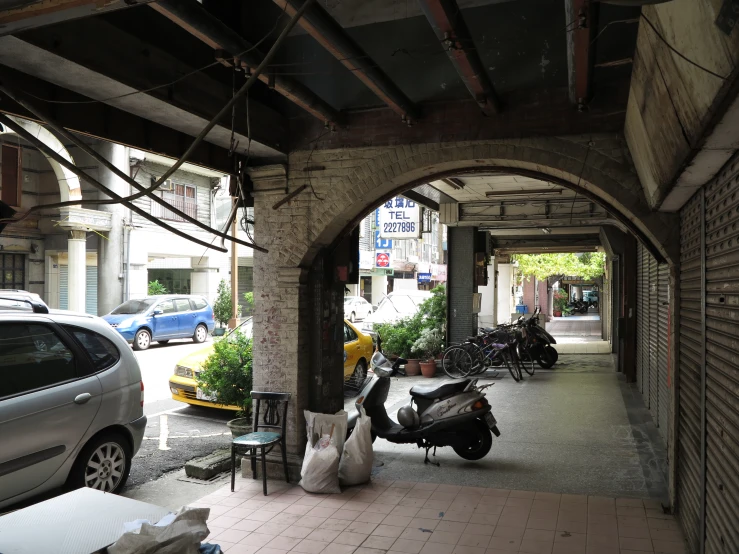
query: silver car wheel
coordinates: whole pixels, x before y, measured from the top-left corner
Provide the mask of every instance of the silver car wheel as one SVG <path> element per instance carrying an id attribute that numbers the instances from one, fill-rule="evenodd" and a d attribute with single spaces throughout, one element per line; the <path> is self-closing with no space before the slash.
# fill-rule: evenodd
<path id="1" fill-rule="evenodd" d="M 126 455 L 120 445 L 114 442 L 109 442 L 103 444 L 95 450 L 86 464 L 84 482 L 87 487 L 100 490 L 106 492 L 114 492 L 122 480 L 126 464 Z"/>
<path id="2" fill-rule="evenodd" d="M 207 332 L 206 328 L 201 325 L 197 327 L 196 332 L 196 337 L 198 342 L 203 342 L 206 340 L 207 336 Z"/>
<path id="3" fill-rule="evenodd" d="M 136 338 L 138 347 L 142 350 L 144 350 L 148 348 L 150 344 L 151 338 L 150 340 L 150 335 L 146 332 L 140 332 Z"/>

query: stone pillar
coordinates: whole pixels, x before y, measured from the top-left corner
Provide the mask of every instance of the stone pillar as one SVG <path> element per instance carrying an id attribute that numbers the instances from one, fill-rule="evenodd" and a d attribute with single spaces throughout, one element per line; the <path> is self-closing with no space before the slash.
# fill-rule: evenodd
<path id="1" fill-rule="evenodd" d="M 448 311 L 447 315 L 448 325 L 448 342 L 462 342 L 469 336 L 475 333 L 475 326 L 476 316 L 472 313 L 473 303 L 473 294 L 475 290 L 475 239 L 476 227 L 449 227 L 448 234 L 449 266 L 448 271 Z"/>
<path id="2" fill-rule="evenodd" d="M 303 410 L 309 409 L 309 375 L 311 371 L 309 340 L 310 329 L 307 325 L 311 303 L 308 297 L 307 272 L 298 267 L 301 261 L 290 254 L 296 245 L 307 243 L 307 226 L 293 220 L 300 211 L 300 199 L 294 200 L 283 210 L 273 210 L 272 206 L 285 196 L 286 173 L 284 166 L 266 166 L 249 171 L 255 190 L 255 225 L 254 234 L 257 244 L 268 249 L 268 253 L 254 251 L 254 292 L 253 389 L 261 391 L 290 393 L 286 438 L 291 478 L 298 478 L 306 441 L 306 434 Z M 275 463 L 271 463 L 272 456 L 268 457 L 268 473 L 279 477 L 282 470 L 279 452 L 275 452 Z M 243 464 L 243 471 L 247 470 L 249 464 Z"/>
<path id="3" fill-rule="evenodd" d="M 111 213 L 111 229 L 98 242 L 98 315 L 105 315 L 124 301 L 123 280 L 124 264 L 123 260 L 124 246 L 124 228 L 123 224 L 127 209 L 120 204 L 100 205 L 99 210 Z M 128 148 L 122 145 L 101 141 L 98 146 L 97 151 L 126 175 L 130 174 L 129 155 Z M 101 183 L 114 192 L 122 196 L 128 195 L 130 186 L 112 172 L 101 165 L 98 170 Z M 100 198 L 107 198 L 107 195 L 100 194 Z"/>
<path id="4" fill-rule="evenodd" d="M 81 312 L 85 312 L 86 280 L 86 231 L 76 230 L 69 231 L 68 248 L 68 309 L 72 311 Z"/>

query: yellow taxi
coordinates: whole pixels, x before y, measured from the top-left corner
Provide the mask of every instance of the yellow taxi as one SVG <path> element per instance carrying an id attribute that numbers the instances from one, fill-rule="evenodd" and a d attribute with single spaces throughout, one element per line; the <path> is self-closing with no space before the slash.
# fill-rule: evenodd
<path id="1" fill-rule="evenodd" d="M 213 342 L 179 360 L 169 381 L 172 398 L 188 404 L 239 411 L 241 407 L 229 405 L 220 405 L 202 391 L 197 385 L 197 379 L 199 370 L 203 363 L 213 351 Z M 362 333 L 348 321 L 344 321 L 344 380 L 359 384 L 366 376 L 368 365 L 374 351 L 372 338 Z M 248 318 L 236 328 L 247 337 L 252 337 L 252 318 Z"/>

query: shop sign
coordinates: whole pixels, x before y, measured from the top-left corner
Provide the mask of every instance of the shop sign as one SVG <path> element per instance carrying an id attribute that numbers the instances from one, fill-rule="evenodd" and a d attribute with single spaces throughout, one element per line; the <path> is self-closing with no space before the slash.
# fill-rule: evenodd
<path id="1" fill-rule="evenodd" d="M 381 252 L 376 254 L 376 261 L 375 266 L 379 268 L 390 268 L 390 259 L 389 254 Z"/>
<path id="2" fill-rule="evenodd" d="M 393 243 L 392 239 L 384 239 L 380 237 L 380 232 L 375 230 L 375 250 L 392 250 L 393 247 Z"/>
<path id="3" fill-rule="evenodd" d="M 359 255 L 360 253 L 359 260 L 359 269 L 372 269 L 374 266 L 374 254 L 372 251 L 360 250 Z"/>
<path id="4" fill-rule="evenodd" d="M 430 283 L 432 279 L 432 274 L 430 273 L 418 273 L 417 275 L 418 283 Z"/>
<path id="5" fill-rule="evenodd" d="M 441 282 L 445 282 L 447 279 L 447 266 L 443 264 L 431 264 L 431 271 L 433 280 Z"/>
<path id="6" fill-rule="evenodd" d="M 395 197 L 388 201 L 378 209 L 378 223 L 379 237 L 386 239 L 407 239 L 420 238 L 421 234 L 420 215 L 420 208 L 414 201 L 401 197 Z"/>

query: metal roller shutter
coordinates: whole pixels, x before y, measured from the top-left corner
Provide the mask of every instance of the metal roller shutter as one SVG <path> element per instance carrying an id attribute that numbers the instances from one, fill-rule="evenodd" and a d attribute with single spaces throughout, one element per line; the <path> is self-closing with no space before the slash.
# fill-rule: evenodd
<path id="1" fill-rule="evenodd" d="M 693 552 L 699 552 L 700 503 L 702 495 L 700 453 L 701 449 L 701 360 L 703 347 L 701 305 L 702 281 L 701 261 L 702 195 L 698 194 L 681 210 L 680 263 L 679 285 L 680 289 L 679 334 L 678 399 L 677 493 L 677 511 L 687 540 Z"/>
<path id="2" fill-rule="evenodd" d="M 705 274 L 706 306 L 705 374 L 706 460 L 706 553 L 739 552 L 739 428 L 739 176 L 735 176 L 738 163 L 735 163 L 705 188 Z"/>
<path id="3" fill-rule="evenodd" d="M 658 358 L 659 374 L 658 397 L 658 424 L 661 435 L 666 445 L 669 441 L 669 426 L 670 402 L 668 382 L 668 348 L 669 342 L 668 329 L 669 307 L 669 265 L 660 263 L 658 270 L 658 327 L 659 331 Z"/>
<path id="4" fill-rule="evenodd" d="M 97 270 L 97 266 L 86 266 L 86 280 L 85 303 L 85 312 L 92 315 L 97 315 L 97 296 L 98 286 L 97 276 L 98 278 Z"/>
<path id="5" fill-rule="evenodd" d="M 649 312 L 648 316 L 649 326 L 649 407 L 653 419 L 656 425 L 659 425 L 659 401 L 658 394 L 659 376 L 658 353 L 659 343 L 664 338 L 659 335 L 658 315 L 658 264 L 654 257 L 648 254 L 649 260 Z"/>
<path id="6" fill-rule="evenodd" d="M 636 344 L 636 381 L 639 391 L 643 393 L 643 346 L 645 342 L 643 339 L 644 333 L 643 292 L 642 287 L 642 283 L 644 271 L 644 249 L 640 243 L 637 249 L 637 293 L 636 310 L 637 314 L 636 325 L 636 333 L 637 337 Z"/>
<path id="7" fill-rule="evenodd" d="M 68 309 L 68 265 L 59 265 L 59 309 L 65 310 Z"/>

